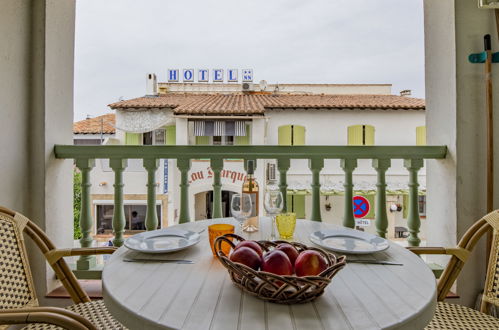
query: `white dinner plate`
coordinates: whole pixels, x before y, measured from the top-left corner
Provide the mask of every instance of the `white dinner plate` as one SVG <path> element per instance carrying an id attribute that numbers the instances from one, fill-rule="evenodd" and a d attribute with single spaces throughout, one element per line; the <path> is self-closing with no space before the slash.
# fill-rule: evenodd
<path id="1" fill-rule="evenodd" d="M 321 247 L 335 252 L 351 254 L 368 254 L 383 251 L 389 248 L 389 244 L 387 240 L 378 236 L 365 232 L 349 229 L 329 229 L 313 232 L 315 233 L 310 234 L 310 240 Z"/>
<path id="2" fill-rule="evenodd" d="M 159 229 L 161 230 L 148 231 L 137 234 L 126 239 L 124 245 L 128 248 L 132 250 L 144 253 L 167 253 L 181 250 L 187 248 L 196 244 L 200 241 L 200 237 L 199 233 L 191 231 L 171 228 Z"/>

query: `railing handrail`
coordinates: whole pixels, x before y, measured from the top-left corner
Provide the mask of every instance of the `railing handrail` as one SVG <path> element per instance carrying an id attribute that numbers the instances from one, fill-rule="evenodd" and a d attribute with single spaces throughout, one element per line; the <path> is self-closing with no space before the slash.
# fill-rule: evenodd
<path id="1" fill-rule="evenodd" d="M 147 201 L 146 230 L 157 229 L 158 219 L 156 212 L 156 187 L 155 176 L 161 159 L 177 159 L 176 166 L 180 172 L 180 204 L 179 223 L 191 221 L 189 214 L 189 182 L 188 178 L 192 159 L 210 159 L 213 176 L 213 217 L 222 217 L 222 194 L 221 173 L 225 159 L 276 159 L 279 176 L 279 188 L 284 197 L 287 193 L 287 173 L 290 168 L 290 159 L 308 159 L 312 178 L 311 188 L 312 192 L 312 209 L 311 220 L 321 221 L 320 203 L 321 187 L 320 176 L 323 169 L 325 159 L 338 159 L 345 176 L 343 185 L 345 189 L 343 226 L 352 228 L 356 226 L 352 207 L 353 189 L 353 173 L 358 165 L 357 159 L 372 159 L 372 167 L 377 171 L 376 198 L 376 213 L 375 222 L 378 235 L 386 238 L 388 223 L 386 211 L 386 172 L 391 166 L 391 159 L 402 159 L 409 175 L 409 206 L 407 223 L 410 234 L 408 240 L 409 245 L 416 246 L 421 242 L 418 235 L 421 224 L 418 207 L 418 171 L 423 168 L 425 159 L 442 159 L 446 157 L 447 146 L 349 146 L 327 145 L 288 146 L 266 145 L 220 146 L 179 145 L 175 146 L 111 145 L 84 146 L 79 145 L 55 145 L 54 152 L 57 159 L 74 159 L 76 167 L 82 172 L 81 195 L 82 211 L 80 215 L 81 243 L 83 247 L 89 247 L 92 242 L 91 231 L 92 225 L 90 189 L 90 173 L 95 164 L 95 159 L 109 159 L 109 165 L 115 174 L 114 185 L 114 205 L 112 225 L 114 236 L 113 244 L 120 246 L 124 241 L 125 215 L 124 210 L 123 173 L 127 166 L 128 159 L 142 159 L 144 168 L 147 172 Z M 87 259 L 80 259 L 78 264 L 81 269 L 89 269 L 91 261 Z M 284 212 L 287 208 L 287 202 L 284 198 Z"/>
<path id="2" fill-rule="evenodd" d="M 447 146 L 352 146 L 318 145 L 296 146 L 256 145 L 230 146 L 190 146 L 183 146 L 133 145 L 124 145 L 86 146 L 76 145 L 55 145 L 54 149 L 56 158 L 66 159 L 85 158 L 97 159 L 102 158 L 123 158 L 132 159 L 155 158 L 176 158 L 185 159 L 208 158 L 247 158 L 272 159 L 284 157 L 290 159 L 311 159 L 315 158 L 330 159 L 409 159 L 413 158 L 430 159 L 442 159 L 446 157 Z"/>

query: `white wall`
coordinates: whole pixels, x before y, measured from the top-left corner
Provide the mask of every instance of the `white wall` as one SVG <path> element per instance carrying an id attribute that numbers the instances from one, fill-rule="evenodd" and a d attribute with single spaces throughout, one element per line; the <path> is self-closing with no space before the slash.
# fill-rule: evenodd
<path id="1" fill-rule="evenodd" d="M 31 20 L 30 1 L 9 0 L 2 2 L 2 9 L 0 13 L 0 48 L 2 52 L 0 59 L 0 112 L 3 118 L 0 133 L 0 148 L 3 152 L 0 158 L 0 181 L 3 187 L 0 191 L 0 204 L 27 214 L 29 205 L 29 185 L 27 173 L 29 165 L 28 134 L 30 129 L 28 120 L 30 105 L 29 92 L 30 82 L 29 78 L 30 70 L 30 26 Z"/>
<path id="2" fill-rule="evenodd" d="M 470 225 L 486 213 L 486 142 L 483 65 L 469 63 L 467 59 L 469 54 L 483 51 L 483 36 L 489 32 L 492 36 L 492 49 L 496 51 L 499 49 L 493 11 L 477 9 L 476 1 L 460 0 L 425 0 L 426 91 L 427 103 L 428 143 L 448 146 L 449 155 L 445 161 L 429 161 L 428 182 L 428 217 L 435 220 L 428 223 L 429 227 L 428 244 L 452 246 L 463 235 Z M 485 255 L 482 241 L 468 261 L 457 282 L 457 292 L 461 297 L 461 302 L 467 305 L 472 305 L 483 284 L 485 273 Z M 499 95 L 498 67 L 495 63 L 493 73 L 495 86 L 494 95 Z M 499 176 L 493 181 L 496 188 L 494 207 L 499 207 L 499 197 L 498 190 Z M 496 134 L 495 155 L 499 151 Z M 497 119 L 494 126 L 497 133 L 499 127 Z M 498 161 L 494 172 L 499 173 Z M 495 109 L 499 102 L 496 96 Z"/>
<path id="3" fill-rule="evenodd" d="M 74 1 L 59 1 L 51 0 L 29 1 L 7 0 L 2 2 L 0 13 L 0 49 L 4 52 L 0 59 L 0 71 L 2 75 L 0 81 L 0 107 L 4 123 L 0 132 L 0 147 L 2 151 L 0 179 L 3 187 L 0 193 L 0 204 L 24 213 L 42 228 L 58 247 L 72 247 L 73 220 L 72 203 L 72 160 L 55 160 L 53 152 L 54 144 L 72 144 L 73 98 L 74 25 L 75 5 Z M 53 288 L 56 283 L 52 272 L 48 268 L 43 257 L 28 239 L 28 247 L 32 270 L 39 298 L 42 303 L 46 302 L 45 293 Z M 63 299 L 59 303 L 68 304 Z"/>
<path id="4" fill-rule="evenodd" d="M 361 94 L 388 95 L 392 94 L 391 88 L 392 84 L 278 84 L 278 91 L 283 94 L 288 93 L 326 94 Z M 170 83 L 160 82 L 158 85 L 160 93 L 175 92 L 202 93 L 221 93 L 242 92 L 242 87 L 241 83 Z M 268 84 L 265 91 L 273 93 L 276 89 L 276 84 Z M 253 84 L 255 92 L 261 90 L 258 83 Z"/>

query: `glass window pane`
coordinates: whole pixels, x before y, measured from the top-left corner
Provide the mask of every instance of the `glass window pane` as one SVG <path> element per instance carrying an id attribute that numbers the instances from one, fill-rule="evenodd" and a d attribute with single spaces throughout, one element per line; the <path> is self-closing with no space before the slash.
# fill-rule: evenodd
<path id="1" fill-rule="evenodd" d="M 97 234 L 102 234 L 106 232 L 112 231 L 112 219 L 113 215 L 114 207 L 113 205 L 97 205 L 97 210 L 96 214 L 97 220 L 97 228 L 96 230 Z"/>
<path id="2" fill-rule="evenodd" d="M 165 129 L 158 129 L 154 131 L 154 144 L 157 145 L 164 145 L 165 143 Z"/>
<path id="3" fill-rule="evenodd" d="M 221 145 L 222 143 L 222 136 L 213 136 L 213 145 Z"/>

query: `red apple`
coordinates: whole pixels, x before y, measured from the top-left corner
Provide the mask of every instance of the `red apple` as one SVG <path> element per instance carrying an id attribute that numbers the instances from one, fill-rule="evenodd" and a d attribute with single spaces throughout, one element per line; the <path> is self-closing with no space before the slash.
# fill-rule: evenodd
<path id="1" fill-rule="evenodd" d="M 256 251 L 248 247 L 243 247 L 234 250 L 230 255 L 229 258 L 231 261 L 243 264 L 255 270 L 259 270 L 258 269 L 262 263 L 262 259 L 261 258 Z"/>
<path id="2" fill-rule="evenodd" d="M 325 259 L 319 252 L 312 250 L 308 250 L 301 252 L 296 260 L 295 265 L 295 271 L 297 276 L 312 276 L 317 275 L 323 271 L 327 268 L 327 264 Z"/>
<path id="3" fill-rule="evenodd" d="M 283 251 L 277 250 L 273 250 L 264 255 L 262 266 L 262 271 L 268 272 L 279 275 L 293 275 L 293 267 L 287 255 Z"/>
<path id="4" fill-rule="evenodd" d="M 277 245 L 275 249 L 278 250 L 283 251 L 288 257 L 292 265 L 296 264 L 295 263 L 295 261 L 299 254 L 298 250 L 292 245 L 288 243 L 279 243 L 281 244 Z"/>
<path id="5" fill-rule="evenodd" d="M 238 244 L 235 248 L 235 250 L 239 249 L 241 247 L 248 247 L 256 251 L 261 258 L 263 255 L 263 251 L 261 247 L 257 242 L 250 240 L 246 240 L 239 243 Z"/>

